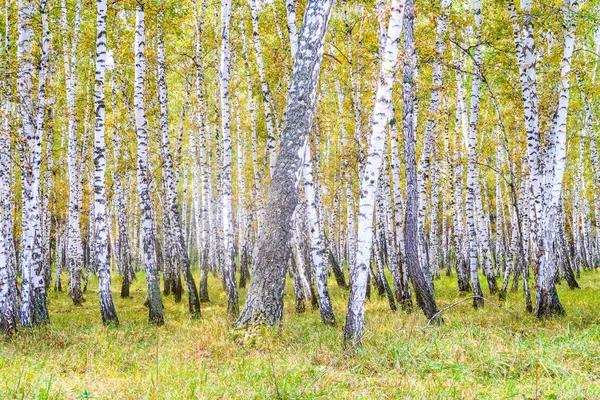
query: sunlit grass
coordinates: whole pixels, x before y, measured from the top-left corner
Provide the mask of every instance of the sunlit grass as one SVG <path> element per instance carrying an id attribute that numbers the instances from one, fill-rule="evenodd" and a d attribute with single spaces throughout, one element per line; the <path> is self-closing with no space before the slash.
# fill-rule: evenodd
<path id="1" fill-rule="evenodd" d="M 338 325 L 332 328 L 321 325 L 318 311 L 309 310 L 301 315 L 295 315 L 290 284 L 286 296 L 286 310 L 282 329 L 234 333 L 226 316 L 225 296 L 219 279 L 210 277 L 211 303 L 203 305 L 201 321 L 189 319 L 186 297 L 177 305 L 171 297 L 165 298 L 165 327 L 157 328 L 147 324 L 147 310 L 144 306 L 145 280 L 140 273 L 132 288 L 132 299 L 121 299 L 118 294 L 119 278 L 114 278 L 115 300 L 121 324 L 117 327 L 104 327 L 101 322 L 97 302 L 97 280 L 92 277 L 83 307 L 73 307 L 67 292 L 49 294 L 51 324 L 42 328 L 19 331 L 14 337 L 0 342 L 0 399 L 22 399 L 103 398 L 110 399 L 285 398 L 481 398 L 600 398 L 600 274 L 586 271 L 579 281 L 582 290 L 570 291 L 565 283 L 558 288 L 567 312 L 567 317 L 541 322 L 525 313 L 522 293 L 510 293 L 504 306 L 521 316 L 517 319 L 492 305 L 476 311 L 466 302 L 445 312 L 443 325 L 422 331 L 427 321 L 420 311 L 409 314 L 390 311 L 386 301 L 375 296 L 367 304 L 367 328 L 363 348 L 352 354 L 343 352 L 341 341 L 347 293 L 330 283 Z M 454 277 L 435 282 L 440 308 L 459 300 Z"/>

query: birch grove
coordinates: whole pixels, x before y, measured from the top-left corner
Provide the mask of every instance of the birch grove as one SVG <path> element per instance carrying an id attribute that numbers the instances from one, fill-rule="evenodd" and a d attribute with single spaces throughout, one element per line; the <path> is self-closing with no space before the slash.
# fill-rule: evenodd
<path id="1" fill-rule="evenodd" d="M 307 321 L 313 311 L 326 329 L 343 331 L 343 343 L 349 347 L 360 346 L 370 333 L 370 313 L 390 313 L 388 318 L 403 318 L 417 307 L 424 324 L 444 323 L 442 313 L 453 308 L 445 295 L 465 296 L 476 310 L 492 305 L 543 318 L 571 313 L 562 293 L 583 293 L 600 260 L 600 168 L 598 164 L 598 6 L 594 1 L 561 0 L 552 4 L 531 1 L 387 0 L 365 3 L 318 0 L 192 2 L 44 0 L 7 0 L 0 8 L 0 71 L 5 78 L 0 83 L 0 331 L 10 334 L 52 321 L 64 298 L 77 313 L 99 303 L 102 324 L 126 325 L 129 317 L 122 305 L 145 305 L 151 324 L 162 325 L 179 309 L 198 323 L 221 313 L 235 330 L 284 324 L 291 312 Z"/>

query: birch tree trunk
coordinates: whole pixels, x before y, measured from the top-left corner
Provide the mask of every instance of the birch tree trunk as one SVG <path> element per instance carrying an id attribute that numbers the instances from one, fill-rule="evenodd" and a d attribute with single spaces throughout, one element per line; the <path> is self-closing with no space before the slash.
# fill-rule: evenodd
<path id="1" fill-rule="evenodd" d="M 257 0 L 248 0 L 251 13 L 252 27 L 252 34 L 254 42 L 256 61 L 261 82 L 261 88 L 264 108 L 267 131 L 267 144 L 269 155 L 270 176 L 273 178 L 276 162 L 277 155 L 276 148 L 276 135 L 275 131 L 276 127 L 274 116 L 274 108 L 272 102 L 272 97 L 270 89 L 267 82 L 264 67 L 262 45 L 259 32 L 258 17 Z"/>
<path id="2" fill-rule="evenodd" d="M 392 171 L 394 198 L 394 213 L 395 235 L 398 257 L 398 269 L 401 275 L 400 280 L 402 287 L 401 293 L 397 299 L 401 306 L 408 311 L 412 309 L 412 296 L 410 288 L 407 267 L 405 260 L 404 217 L 403 195 L 400 185 L 400 157 L 398 147 L 398 134 L 397 129 L 395 111 L 391 109 L 392 114 L 389 125 L 390 129 L 392 157 Z M 393 264 L 391 267 L 395 268 Z"/>
<path id="3" fill-rule="evenodd" d="M 120 123 L 116 123 L 113 132 L 113 148 L 115 164 L 113 167 L 114 175 L 113 179 L 114 185 L 114 205 L 116 213 L 116 251 L 118 264 L 122 275 L 121 298 L 127 298 L 131 295 L 129 291 L 131 282 L 134 277 L 133 263 L 131 245 L 127 224 L 128 220 L 127 203 L 127 198 L 124 185 L 125 174 L 120 167 L 120 160 L 122 160 L 121 129 L 122 127 Z M 112 111 L 115 116 L 117 112 L 115 83 L 114 83 L 116 71 L 113 71 L 111 76 L 112 92 Z M 130 216 L 130 220 L 134 220 L 134 216 Z"/>
<path id="4" fill-rule="evenodd" d="M 10 103 L 6 98 L 2 108 L 3 118 L 0 134 L 0 332 L 11 334 L 15 332 L 17 328 L 18 314 L 19 310 L 16 275 L 16 266 L 12 257 L 10 248 L 13 244 L 13 232 L 12 203 L 10 189 L 10 166 L 11 160 L 10 147 L 10 125 L 9 121 Z M 8 52 L 4 55 L 8 62 Z M 6 89 L 7 84 L 3 89 Z"/>
<path id="5" fill-rule="evenodd" d="M 286 8 L 287 24 L 289 36 L 290 46 L 292 58 L 292 63 L 295 58 L 298 46 L 298 34 L 296 24 L 296 11 L 297 7 L 296 0 L 286 0 Z"/>
<path id="6" fill-rule="evenodd" d="M 43 32 L 42 57 L 40 63 L 40 72 L 38 78 L 38 100 L 37 109 L 34 108 L 32 96 L 33 54 L 31 48 L 33 33 L 31 26 L 32 3 L 28 0 L 19 1 L 18 15 L 19 19 L 19 33 L 17 45 L 17 59 L 18 63 L 17 80 L 17 91 L 22 124 L 23 146 L 21 158 L 22 162 L 22 177 L 24 233 L 23 247 L 21 257 L 21 269 L 22 275 L 20 320 L 23 327 L 49 322 L 46 300 L 46 290 L 42 268 L 41 239 L 41 200 L 40 195 L 43 121 L 45 114 L 45 87 L 49 48 L 50 44 L 47 17 L 46 2 L 42 1 L 41 5 Z"/>
<path id="7" fill-rule="evenodd" d="M 135 65 L 134 100 L 137 146 L 137 187 L 140 207 L 143 255 L 143 262 L 145 267 L 148 290 L 146 303 L 149 309 L 149 322 L 158 325 L 164 325 L 163 307 L 160 289 L 160 282 L 155 255 L 155 238 L 151 199 L 149 191 L 148 150 L 148 124 L 146 116 L 144 95 L 145 89 L 145 33 L 144 8 L 141 4 L 136 9 L 135 52 Z"/>
<path id="8" fill-rule="evenodd" d="M 171 252 L 177 259 L 172 261 L 177 263 L 183 272 L 188 294 L 188 306 L 192 318 L 199 318 L 201 313 L 198 293 L 191 270 L 190 261 L 183 231 L 179 209 L 177 202 L 177 184 L 170 143 L 168 124 L 168 94 L 166 81 L 164 41 L 161 21 L 159 21 L 158 58 L 158 101 L 160 109 L 161 153 L 163 160 L 163 177 L 164 181 L 168 223 L 170 231 L 164 233 L 170 236 L 172 245 Z M 179 268 L 175 270 L 179 275 Z M 178 275 L 175 280 L 179 282 Z"/>
<path id="9" fill-rule="evenodd" d="M 11 97 L 12 79 L 5 79 L 0 84 L 0 88 L 4 95 L 1 106 L 0 145 L 0 331 L 10 335 L 16 331 L 19 312 L 16 272 L 16 260 L 14 256 L 14 242 L 13 233 L 14 229 L 12 196 L 10 187 L 11 181 L 11 153 L 10 133 Z M 10 69 L 10 32 L 9 3 L 6 1 L 5 14 L 6 27 L 5 36 L 5 42 L 0 50 L 3 54 L 3 61 L 1 65 L 4 73 Z"/>
<path id="10" fill-rule="evenodd" d="M 62 0 L 61 27 L 63 38 L 64 69 L 68 117 L 68 143 L 67 158 L 69 181 L 68 228 L 68 244 L 67 255 L 71 297 L 75 305 L 81 305 L 84 300 L 81 285 L 83 262 L 83 248 L 80 223 L 81 209 L 78 199 L 82 190 L 81 179 L 79 173 L 78 146 L 78 126 L 76 104 L 76 83 L 77 49 L 82 6 L 81 0 L 77 2 L 73 34 L 69 34 L 67 30 L 67 15 L 66 0 Z M 70 50 L 66 38 L 72 38 Z"/>
<path id="11" fill-rule="evenodd" d="M 298 201 L 297 185 L 302 164 L 302 156 L 311 127 L 323 51 L 324 41 L 333 2 L 329 0 L 310 0 L 307 4 L 299 42 L 299 46 L 294 65 L 283 134 L 281 140 L 280 151 L 270 185 L 265 218 L 265 226 L 258 239 L 258 255 L 244 308 L 235 324 L 238 328 L 258 324 L 275 325 L 281 321 L 283 310 L 283 299 L 286 271 L 291 250 L 290 242 L 292 231 L 292 217 Z"/>
<path id="12" fill-rule="evenodd" d="M 231 0 L 223 0 L 221 10 L 221 30 L 220 81 L 221 121 L 223 155 L 222 182 L 222 218 L 223 234 L 225 241 L 223 273 L 223 278 L 226 290 L 228 306 L 227 310 L 230 318 L 237 318 L 239 311 L 239 304 L 235 273 L 234 256 L 235 256 L 234 243 L 232 198 L 231 188 L 232 184 L 232 146 L 229 101 L 230 57 L 230 24 Z"/>
<path id="13" fill-rule="evenodd" d="M 431 266 L 427 255 L 427 244 L 425 228 L 427 205 L 427 185 L 430 174 L 431 164 L 434 142 L 434 136 L 439 109 L 441 91 L 443 88 L 443 72 L 442 65 L 446 48 L 445 39 L 448 16 L 451 4 L 451 0 L 441 0 L 442 11 L 437 21 L 435 49 L 437 53 L 433 71 L 431 96 L 421 154 L 418 167 L 419 203 L 419 246 L 421 253 L 421 266 L 431 286 L 432 273 Z"/>
<path id="14" fill-rule="evenodd" d="M 478 268 L 479 261 L 478 256 L 478 241 L 476 225 L 476 208 L 477 194 L 479 189 L 478 180 L 478 172 L 476 168 L 477 140 L 478 126 L 480 107 L 480 86 L 481 82 L 479 73 L 480 53 L 481 17 L 481 0 L 475 0 L 473 10 L 476 28 L 475 34 L 476 38 L 476 43 L 474 59 L 474 72 L 471 93 L 470 113 L 468 143 L 468 164 L 467 187 L 466 209 L 467 213 L 467 222 L 469 238 L 469 266 L 471 282 L 473 293 L 473 306 L 476 308 L 484 306 L 483 295 L 479 281 Z"/>
<path id="15" fill-rule="evenodd" d="M 561 64 L 558 105 L 554 117 L 545 161 L 544 198 L 545 196 L 542 232 L 543 251 L 541 256 L 537 282 L 535 314 L 541 318 L 564 313 L 563 307 L 558 297 L 555 285 L 555 277 L 557 270 L 557 252 L 555 248 L 557 243 L 560 220 L 559 210 L 566 159 L 566 123 L 569 100 L 571 62 L 574 50 L 576 15 L 579 5 L 577 0 L 570 0 L 564 10 L 564 51 Z"/>
<path id="16" fill-rule="evenodd" d="M 97 0 L 97 6 L 96 25 L 97 29 L 96 38 L 96 55 L 94 101 L 95 122 L 94 141 L 94 164 L 95 168 L 94 181 L 94 217 L 96 256 L 99 280 L 100 310 L 104 325 L 112 323 L 118 324 L 118 318 L 112 298 L 110 264 L 108 248 L 108 222 L 106 192 L 106 168 L 105 145 L 105 96 L 104 89 L 107 51 L 106 44 L 107 35 L 106 30 L 107 0 Z"/>
<path id="17" fill-rule="evenodd" d="M 403 80 L 403 119 L 406 186 L 405 234 L 404 232 L 406 259 L 409 275 L 414 287 L 417 303 L 423 311 L 427 318 L 433 318 L 438 311 L 433 291 L 420 265 L 419 259 L 418 236 L 418 200 L 416 162 L 416 145 L 415 132 L 413 120 L 414 116 L 414 101 L 413 86 L 415 62 L 414 23 L 414 0 L 406 0 L 404 11 L 404 57 Z"/>
<path id="18" fill-rule="evenodd" d="M 390 16 L 383 58 L 381 62 L 379 82 L 375 99 L 372 128 L 364 171 L 360 183 L 360 191 L 358 227 L 358 241 L 356 249 L 356 264 L 350 271 L 350 294 L 344 332 L 344 342 L 348 345 L 360 345 L 364 326 L 364 305 L 369 267 L 373 242 L 373 217 L 375 197 L 384 154 L 384 149 L 386 142 L 386 129 L 390 114 L 392 99 L 392 89 L 398 57 L 399 44 L 402 31 L 402 4 L 397 0 L 393 0 L 390 12 Z"/>
<path id="19" fill-rule="evenodd" d="M 326 249 L 322 233 L 320 219 L 322 217 L 319 213 L 318 201 L 316 193 L 318 182 L 315 178 L 313 161 L 311 151 L 310 140 L 309 140 L 304 151 L 304 164 L 303 169 L 304 185 L 304 189 L 306 200 L 306 209 L 307 225 L 309 229 L 311 248 L 312 263 L 315 273 L 320 304 L 319 303 L 322 322 L 327 325 L 335 325 L 335 318 L 327 284 L 326 265 Z"/>

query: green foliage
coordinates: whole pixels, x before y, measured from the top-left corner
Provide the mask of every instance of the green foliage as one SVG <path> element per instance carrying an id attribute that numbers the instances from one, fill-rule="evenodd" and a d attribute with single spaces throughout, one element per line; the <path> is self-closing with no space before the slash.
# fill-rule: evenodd
<path id="1" fill-rule="evenodd" d="M 212 303 L 203 307 L 203 320 L 190 321 L 185 298 L 177 305 L 172 298 L 165 298 L 165 327 L 159 328 L 148 325 L 144 305 L 145 287 L 142 275 L 132 285 L 132 299 L 121 299 L 114 293 L 121 322 L 119 327 L 103 327 L 97 316 L 97 281 L 92 277 L 84 306 L 74 307 L 66 293 L 50 293 L 51 324 L 35 330 L 23 330 L 0 344 L 0 399 L 41 399 L 88 398 L 115 399 L 268 398 L 292 399 L 311 398 L 546 398 L 550 399 L 599 398 L 597 379 L 600 373 L 600 309 L 596 306 L 600 275 L 586 271 L 579 280 L 582 290 L 570 291 L 565 284 L 559 286 L 559 294 L 569 313 L 565 318 L 541 322 L 524 312 L 521 294 L 510 294 L 504 306 L 520 316 L 518 320 L 499 309 L 488 305 L 475 312 L 468 301 L 445 312 L 443 325 L 420 331 L 427 321 L 421 313 L 391 313 L 385 299 L 374 297 L 367 304 L 367 328 L 363 348 L 353 353 L 344 353 L 341 345 L 342 323 L 332 329 L 321 324 L 318 310 L 295 315 L 292 293 L 288 291 L 283 327 L 250 331 L 232 331 L 225 312 L 226 300 L 219 281 L 212 277 L 210 282 Z M 441 307 L 460 300 L 454 277 L 436 282 L 437 299 Z M 331 282 L 332 299 L 340 320 L 347 302 L 347 293 Z M 119 287 L 116 277 L 113 287 Z"/>

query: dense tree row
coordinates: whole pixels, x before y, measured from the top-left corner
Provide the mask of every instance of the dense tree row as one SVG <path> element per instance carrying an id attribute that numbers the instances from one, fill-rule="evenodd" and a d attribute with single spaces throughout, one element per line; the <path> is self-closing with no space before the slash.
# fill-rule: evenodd
<path id="1" fill-rule="evenodd" d="M 359 3 L 318 0 L 190 2 L 46 0 L 4 0 L 0 57 L 0 330 L 7 332 L 48 322 L 47 290 L 63 291 L 62 276 L 68 273 L 68 292 L 75 306 L 84 303 L 90 274 L 98 275 L 101 318 L 106 325 L 120 321 L 112 299 L 111 274 L 118 274 L 124 299 L 138 270 L 145 272 L 150 323 L 164 324 L 163 301 L 171 295 L 178 302 L 186 292 L 191 318 L 201 317 L 201 302 L 208 302 L 208 274 L 220 276 L 227 299 L 227 313 L 236 327 L 281 322 L 287 274 L 293 287 L 297 312 L 304 312 L 306 302 L 319 309 L 324 324 L 335 324 L 343 310 L 333 310 L 328 283 L 350 289 L 344 336 L 346 343 L 359 345 L 365 325 L 365 302 L 374 291 L 388 300 L 391 310 L 413 310 L 413 299 L 429 320 L 438 316 L 434 285 L 443 273 L 456 279 L 458 292 L 472 292 L 474 308 L 483 307 L 485 297 L 522 291 L 526 310 L 542 317 L 565 313 L 555 287 L 564 280 L 574 290 L 581 270 L 595 268 L 600 258 L 600 170 L 596 138 L 599 94 L 597 87 L 600 5 L 594 1 L 558 0 L 534 5 L 530 0 L 417 2 L 398 0 Z M 250 283 L 242 311 L 238 291 Z"/>

